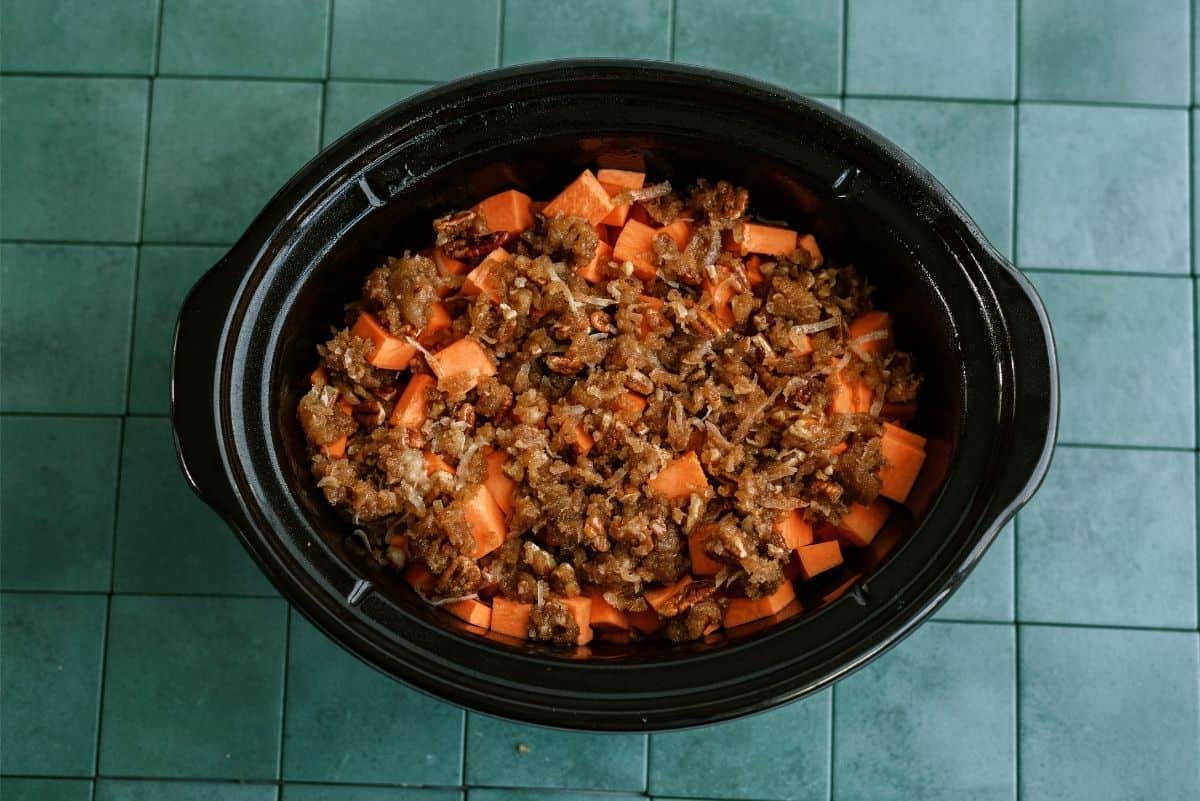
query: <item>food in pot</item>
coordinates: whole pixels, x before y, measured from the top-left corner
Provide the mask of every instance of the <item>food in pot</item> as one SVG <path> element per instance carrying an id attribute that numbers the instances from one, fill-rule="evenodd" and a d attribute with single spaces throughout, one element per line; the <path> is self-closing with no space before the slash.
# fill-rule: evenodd
<path id="1" fill-rule="evenodd" d="M 890 316 L 872 304 L 871 290 L 853 266 L 829 263 L 813 235 L 751 217 L 749 192 L 724 181 L 698 181 L 683 191 L 625 169 L 587 170 L 545 204 L 513 188 L 434 221 L 434 246 L 387 260 L 370 274 L 340 328 L 319 348 L 320 363 L 298 408 L 317 485 L 328 502 L 348 518 L 381 564 L 398 571 L 427 600 L 477 627 L 513 637 L 569 646 L 600 637 L 624 641 L 659 636 L 682 642 L 797 609 L 795 587 L 841 565 L 847 549 L 868 547 L 888 518 L 891 503 L 905 501 L 925 460 L 925 439 L 903 427 L 914 415 L 921 379 L 911 355 L 895 348 Z"/>

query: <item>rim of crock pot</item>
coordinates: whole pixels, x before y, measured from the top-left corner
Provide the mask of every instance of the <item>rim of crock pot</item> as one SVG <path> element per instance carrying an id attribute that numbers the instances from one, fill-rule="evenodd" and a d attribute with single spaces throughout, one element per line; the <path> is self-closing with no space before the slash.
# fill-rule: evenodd
<path id="1" fill-rule="evenodd" d="M 345 596 L 330 585 L 324 585 L 306 570 L 298 566 L 301 560 L 287 548 L 284 537 L 273 538 L 268 534 L 278 522 L 270 511 L 258 503 L 254 486 L 239 458 L 231 459 L 228 445 L 235 442 L 238 449 L 250 444 L 244 437 L 246 428 L 237 426 L 240 388 L 233 387 L 234 366 L 238 358 L 237 347 L 248 327 L 242 324 L 251 314 L 255 305 L 252 301 L 270 270 L 272 247 L 281 248 L 287 239 L 280 234 L 303 224 L 303 216 L 317 214 L 321 207 L 307 208 L 313 197 L 325 196 L 328 201 L 335 197 L 334 185 L 343 185 L 351 178 L 339 172 L 347 164 L 359 160 L 360 168 L 352 172 L 366 176 L 372 163 L 380 157 L 363 158 L 372 148 L 363 148 L 361 143 L 368 142 L 376 146 L 389 137 L 395 138 L 395 129 L 387 136 L 372 130 L 383 120 L 424 104 L 429 107 L 439 100 L 469 90 L 476 91 L 481 83 L 495 88 L 515 79 L 555 76 L 561 81 L 568 71 L 590 70 L 627 71 L 626 78 L 646 78 L 653 81 L 665 75 L 693 79 L 698 78 L 724 85 L 723 89 L 744 92 L 749 89 L 759 94 L 755 101 L 778 103 L 781 99 L 810 114 L 814 112 L 848 128 L 862 140 L 856 145 L 876 148 L 879 156 L 897 162 L 906 179 L 928 195 L 938 213 L 931 223 L 959 230 L 961 243 L 946 245 L 947 250 L 959 257 L 960 265 L 968 274 L 973 270 L 979 273 L 973 285 L 992 291 L 985 267 L 999 265 L 1003 269 L 1004 261 L 982 238 L 974 224 L 941 186 L 909 158 L 889 143 L 836 112 L 774 87 L 705 70 L 663 65 L 591 60 L 585 61 L 521 67 L 476 76 L 418 95 L 369 121 L 337 142 L 303 169 L 271 202 L 234 250 L 245 250 L 248 244 L 261 243 L 250 260 L 251 265 L 236 293 L 238 300 L 226 323 L 225 332 L 219 351 L 220 379 L 217 398 L 222 436 L 217 439 L 223 459 L 237 487 L 236 496 L 243 519 L 235 526 L 276 582 L 287 586 L 291 594 L 301 592 L 302 598 L 293 598 L 301 609 L 321 627 L 332 633 L 355 653 L 377 666 L 386 665 L 387 669 L 422 688 L 486 711 L 539 723 L 565 725 L 581 722 L 608 727 L 605 721 L 594 720 L 587 712 L 576 719 L 564 719 L 545 698 L 525 699 L 505 697 L 492 704 L 490 698 L 479 697 L 480 692 L 494 686 L 495 678 L 487 675 L 475 677 L 483 683 L 475 692 L 460 690 L 458 672 L 464 666 L 452 661 L 448 663 L 437 654 L 420 649 L 423 643 L 417 643 L 414 652 L 420 659 L 455 676 L 456 682 L 449 683 L 432 674 L 430 670 L 415 670 L 412 665 L 401 665 L 372 634 L 371 629 L 378 624 L 364 613 L 365 602 L 351 608 L 354 624 L 346 616 L 346 609 L 341 609 L 341 616 L 332 613 L 330 600 L 346 606 Z M 755 674 L 738 676 L 722 683 L 709 682 L 699 693 L 709 696 L 716 690 L 717 697 L 704 697 L 642 716 L 628 714 L 624 725 L 613 728 L 660 727 L 666 717 L 672 717 L 671 726 L 707 722 L 772 706 L 782 701 L 808 693 L 841 677 L 896 643 L 932 612 L 970 570 L 1012 512 L 1036 486 L 1044 471 L 1044 462 L 1048 461 L 1050 449 L 1048 444 L 1043 450 L 1038 467 L 1023 493 L 1002 509 L 994 513 L 985 506 L 972 514 L 980 499 L 974 498 L 960 517 L 994 517 L 974 539 L 974 547 L 964 556 L 950 560 L 949 565 L 931 576 L 925 571 L 916 571 L 905 581 L 906 585 L 923 585 L 914 591 L 908 586 L 902 588 L 906 595 L 911 592 L 915 600 L 927 596 L 915 610 L 905 611 L 898 625 L 893 614 L 880 619 L 878 610 L 862 613 L 861 618 L 840 640 L 860 633 L 855 629 L 869 624 L 871 638 L 865 645 L 858 639 L 859 647 L 850 647 L 856 656 L 847 661 L 839 639 L 824 642 L 819 650 L 830 653 L 826 662 L 836 662 L 838 669 L 826 670 L 824 661 L 820 668 L 821 676 L 815 680 L 799 684 L 776 678 L 780 670 L 773 668 Z M 710 653 L 689 654 L 678 660 L 656 660 L 652 663 L 626 665 L 610 663 L 591 664 L 548 659 L 499 647 L 485 642 L 471 642 L 474 648 L 482 647 L 494 650 L 498 658 L 516 661 L 527 667 L 550 667 L 555 671 L 624 673 L 662 670 L 683 661 L 693 663 L 732 658 L 750 649 L 762 650 L 765 643 L 785 637 L 790 631 L 856 603 L 851 597 L 844 597 L 834 603 L 742 642 L 729 643 Z M 883 564 L 877 567 L 866 583 L 873 585 L 898 554 L 918 538 L 916 534 L 924 528 L 923 522 Z M 464 640 L 460 633 L 431 626 L 425 621 L 411 618 L 431 636 L 430 647 L 443 637 Z M 1002 392 L 1006 374 L 1011 379 L 1011 371 L 1002 363 L 996 366 Z M 1004 314 L 997 313 L 994 322 L 997 329 L 1009 334 Z M 270 431 L 270 409 L 263 408 L 264 417 L 257 422 L 264 425 L 264 431 Z M 318 179 L 299 197 L 288 197 L 314 177 Z M 348 155 L 333 170 L 327 166 L 334 154 Z M 678 691 L 679 701 L 698 692 L 693 687 Z M 656 688 L 640 694 L 644 697 L 662 698 L 662 692 Z M 983 310 L 994 304 L 997 311 L 1001 311 L 994 295 L 989 303 L 980 303 Z M 517 683 L 508 688 L 519 695 L 526 685 Z M 731 685 L 742 685 L 742 692 L 735 696 L 730 695 Z M 948 570 L 952 573 L 948 580 L 932 580 Z M 612 717 L 608 712 L 598 707 L 598 717 Z M 1038 316 L 1044 319 L 1044 310 L 1034 303 Z M 993 439 L 1003 435 L 1002 426 L 993 433 Z M 756 684 L 757 679 L 775 679 L 768 683 Z M 539 684 L 532 689 L 539 694 L 545 689 Z M 565 701 L 575 700 L 568 693 L 562 696 Z M 930 507 L 931 513 L 938 504 L 936 500 Z M 714 704 L 725 708 L 721 710 L 713 709 Z M 269 229 L 263 237 L 264 223 Z M 961 257 L 969 254 L 971 258 L 967 261 Z M 296 213 L 305 208 L 305 215 Z M 957 465 L 951 465 L 951 475 Z"/>

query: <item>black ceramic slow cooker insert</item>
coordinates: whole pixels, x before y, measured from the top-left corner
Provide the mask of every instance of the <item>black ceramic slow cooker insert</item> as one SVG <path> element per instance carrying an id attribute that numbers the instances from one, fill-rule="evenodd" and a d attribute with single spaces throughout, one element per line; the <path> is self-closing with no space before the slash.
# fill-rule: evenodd
<path id="1" fill-rule="evenodd" d="M 1057 418 L 1057 378 L 1051 334 L 1044 309 L 1029 283 L 995 251 L 945 189 L 894 145 L 828 107 L 769 85 L 706 70 L 644 62 L 578 61 L 546 63 L 487 73 L 438 87 L 387 109 L 324 150 L 279 191 L 228 254 L 192 290 L 178 320 L 172 369 L 172 418 L 181 462 L 194 489 L 226 519 L 279 591 L 328 635 L 371 665 L 424 691 L 484 712 L 545 725 L 608 730 L 646 730 L 694 725 L 759 711 L 818 690 L 882 653 L 932 613 L 966 577 L 1003 525 L 1037 488 L 1049 464 Z M 827 253 L 864 271 L 894 320 L 898 345 L 915 353 L 926 378 L 913 428 L 929 438 L 928 460 L 907 507 L 894 515 L 870 550 L 804 589 L 805 613 L 701 643 L 598 644 L 570 651 L 494 639 L 422 601 L 397 578 L 371 562 L 314 486 L 295 410 L 321 342 L 368 274 L 385 256 L 428 243 L 432 218 L 512 185 L 544 199 L 585 168 L 631 161 L 681 186 L 700 175 L 748 187 L 757 213 L 815 233 Z"/>

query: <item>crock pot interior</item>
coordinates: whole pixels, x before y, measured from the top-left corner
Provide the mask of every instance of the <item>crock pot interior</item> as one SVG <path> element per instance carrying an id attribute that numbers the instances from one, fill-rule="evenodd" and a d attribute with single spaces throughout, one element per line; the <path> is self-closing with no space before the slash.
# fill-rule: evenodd
<path id="1" fill-rule="evenodd" d="M 281 323 L 283 346 L 273 366 L 275 446 L 293 492 L 325 543 L 349 569 L 371 580 L 390 601 L 408 613 L 473 637 L 493 639 L 495 646 L 566 656 L 637 660 L 717 648 L 834 600 L 869 574 L 905 539 L 937 493 L 950 465 L 964 398 L 962 363 L 947 303 L 909 247 L 920 230 L 899 232 L 853 201 L 854 177 L 846 175 L 836 187 L 788 166 L 748 152 L 719 152 L 687 135 L 532 138 L 476 157 L 466 155 L 447 167 L 423 177 L 338 235 L 299 291 Z M 856 265 L 876 288 L 876 302 L 893 316 L 898 347 L 914 352 L 925 378 L 912 428 L 929 438 L 929 458 L 906 508 L 897 508 L 884 531 L 868 551 L 851 551 L 844 566 L 798 586 L 800 602 L 771 619 L 710 637 L 708 641 L 682 645 L 660 642 L 623 645 L 598 641 L 571 654 L 488 635 L 426 604 L 394 574 L 373 563 L 350 534 L 353 528 L 326 504 L 309 473 L 304 441 L 294 410 L 316 359 L 315 347 L 342 318 L 344 305 L 359 296 L 364 276 L 388 255 L 426 248 L 432 241 L 431 220 L 447 210 L 465 207 L 495 191 L 516 186 L 537 199 L 548 199 L 585 166 L 645 167 L 651 177 L 684 187 L 695 178 L 726 179 L 750 189 L 754 214 L 815 233 L 829 260 Z"/>

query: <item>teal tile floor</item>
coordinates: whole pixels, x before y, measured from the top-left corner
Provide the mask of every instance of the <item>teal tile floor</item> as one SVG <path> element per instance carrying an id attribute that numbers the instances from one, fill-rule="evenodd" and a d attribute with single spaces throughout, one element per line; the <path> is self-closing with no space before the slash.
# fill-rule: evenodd
<path id="1" fill-rule="evenodd" d="M 628 798 L 851 801 L 939 799 L 1193 801 L 1200 796 L 1200 559 L 1197 552 L 1198 172 L 1200 77 L 1195 2 L 1118 0 L 624 0 L 567 3 L 539 0 L 0 0 L 0 712 L 0 798 L 9 801 L 609 801 Z M 763 715 L 692 732 L 620 736 L 554 733 L 486 718 L 420 695 L 361 666 L 288 609 L 215 516 L 188 492 L 175 466 L 166 414 L 170 332 L 182 297 L 296 167 L 368 115 L 431 84 L 494 66 L 567 55 L 639 56 L 713 65 L 814 95 L 892 137 L 938 176 L 1043 293 L 1058 336 L 1062 385 L 1061 447 L 1042 493 L 1007 528 L 960 591 L 908 641 L 829 691 Z"/>

